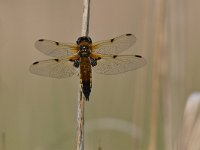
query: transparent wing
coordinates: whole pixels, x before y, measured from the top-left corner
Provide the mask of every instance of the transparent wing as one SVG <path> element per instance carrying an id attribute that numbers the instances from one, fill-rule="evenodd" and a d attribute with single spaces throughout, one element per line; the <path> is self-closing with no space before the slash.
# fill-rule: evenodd
<path id="1" fill-rule="evenodd" d="M 53 41 L 51 40 L 41 39 L 35 42 L 35 46 L 38 50 L 47 55 L 50 56 L 56 57 L 69 56 L 74 54 L 77 53 L 77 45 L 75 44 L 69 43 L 65 43 Z"/>
<path id="2" fill-rule="evenodd" d="M 97 64 L 94 68 L 94 70 L 96 73 L 110 75 L 123 73 L 129 71 L 134 70 L 141 67 L 145 65 L 146 63 L 145 59 L 141 56 L 137 55 L 109 55 L 111 56 L 106 56 L 101 59 L 100 58 L 97 62 Z"/>
<path id="3" fill-rule="evenodd" d="M 118 54 L 126 50 L 132 46 L 136 41 L 136 37 L 134 35 L 130 34 L 125 34 L 123 35 L 122 35 L 118 37 L 108 40 L 97 42 L 93 44 L 92 48 L 93 52 L 94 52 L 98 54 Z"/>
<path id="4" fill-rule="evenodd" d="M 73 66 L 73 62 L 71 62 L 67 59 L 63 59 L 64 58 L 60 59 L 52 59 L 40 61 L 35 62 L 31 65 L 29 69 L 31 73 L 42 76 L 57 78 L 63 78 L 72 76 L 77 73 L 78 69 Z"/>

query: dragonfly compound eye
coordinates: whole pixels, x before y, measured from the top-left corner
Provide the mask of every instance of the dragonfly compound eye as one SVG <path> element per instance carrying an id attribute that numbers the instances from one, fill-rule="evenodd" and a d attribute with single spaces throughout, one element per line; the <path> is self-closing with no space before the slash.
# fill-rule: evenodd
<path id="1" fill-rule="evenodd" d="M 82 36 L 84 37 L 79 37 L 76 42 L 78 45 L 82 42 L 86 42 L 90 44 L 92 44 L 92 42 L 91 38 L 87 36 Z"/>

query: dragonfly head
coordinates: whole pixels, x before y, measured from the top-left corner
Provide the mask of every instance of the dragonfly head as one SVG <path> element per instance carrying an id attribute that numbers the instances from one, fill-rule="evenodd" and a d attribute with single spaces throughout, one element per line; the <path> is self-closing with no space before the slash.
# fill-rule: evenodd
<path id="1" fill-rule="evenodd" d="M 92 41 L 90 37 L 86 36 L 81 36 L 83 37 L 79 37 L 76 42 L 77 42 L 78 46 L 79 45 L 83 42 L 90 44 L 92 44 Z"/>
<path id="2" fill-rule="evenodd" d="M 82 36 L 84 37 L 79 37 L 77 41 L 78 47 L 79 45 L 79 51 L 80 49 L 79 53 L 80 57 L 88 57 L 90 55 L 91 51 L 91 46 L 92 42 L 91 38 L 87 36 Z"/>

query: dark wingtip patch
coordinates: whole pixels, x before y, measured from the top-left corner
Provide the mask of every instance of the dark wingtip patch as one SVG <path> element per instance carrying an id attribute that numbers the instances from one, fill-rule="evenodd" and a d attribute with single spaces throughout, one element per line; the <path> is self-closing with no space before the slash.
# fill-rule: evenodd
<path id="1" fill-rule="evenodd" d="M 113 42 L 114 40 L 114 38 L 109 41 Z"/>
<path id="2" fill-rule="evenodd" d="M 59 46 L 59 42 L 55 42 L 57 46 L 58 44 Z"/>
<path id="3" fill-rule="evenodd" d="M 141 58 L 143 57 L 139 55 L 135 55 L 135 57 Z"/>
<path id="4" fill-rule="evenodd" d="M 43 42 L 44 40 L 45 39 L 40 39 L 37 41 Z"/>
<path id="5" fill-rule="evenodd" d="M 118 55 L 113 55 L 114 60 L 117 56 Z"/>
<path id="6" fill-rule="evenodd" d="M 35 65 L 39 63 L 38 61 L 37 61 L 32 64 Z"/>
<path id="7" fill-rule="evenodd" d="M 126 36 L 131 36 L 133 34 L 126 34 Z"/>
<path id="8" fill-rule="evenodd" d="M 53 59 L 57 62 L 60 60 L 58 59 Z"/>

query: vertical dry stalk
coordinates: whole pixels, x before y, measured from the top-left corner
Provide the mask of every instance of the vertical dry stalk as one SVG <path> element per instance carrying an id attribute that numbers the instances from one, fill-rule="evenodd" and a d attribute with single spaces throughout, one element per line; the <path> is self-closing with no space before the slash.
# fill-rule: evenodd
<path id="1" fill-rule="evenodd" d="M 80 89 L 80 93 L 78 97 L 78 104 L 77 121 L 77 125 L 78 123 L 77 130 L 77 150 L 84 150 L 84 101 L 83 94 L 81 88 Z M 84 8 L 83 13 L 82 30 L 82 36 L 88 36 L 89 30 L 89 18 L 90 6 L 89 8 L 90 4 L 90 0 L 84 0 Z"/>
<path id="2" fill-rule="evenodd" d="M 167 6 L 166 17 L 166 30 L 165 28 L 166 45 L 163 50 L 164 50 L 162 57 L 162 86 L 161 88 L 162 92 L 163 112 L 164 118 L 163 116 L 164 122 L 164 140 L 165 150 L 169 150 L 173 149 L 174 142 L 177 138 L 177 132 L 181 125 L 181 117 L 183 109 L 183 103 L 185 103 L 185 86 L 184 82 L 185 82 L 184 76 L 185 72 L 184 67 L 185 63 L 184 58 L 187 47 L 187 43 L 186 39 L 187 29 L 185 28 L 187 24 L 187 18 L 186 13 L 187 9 L 186 1 L 179 0 L 175 1 L 174 0 L 170 0 L 165 2 Z"/>
<path id="3" fill-rule="evenodd" d="M 200 93 L 194 93 L 188 98 L 185 109 L 183 118 L 182 127 L 180 131 L 178 139 L 176 144 L 174 148 L 174 150 L 199 150 L 200 148 L 199 140 L 200 136 Z"/>
<path id="4" fill-rule="evenodd" d="M 1 139 L 2 138 L 1 144 L 2 142 L 2 150 L 6 150 L 6 133 L 4 132 L 3 131 L 1 137 L 2 135 Z"/>
<path id="5" fill-rule="evenodd" d="M 157 0 L 155 1 L 156 7 L 155 5 L 156 9 L 155 13 L 156 17 L 155 34 L 155 49 L 153 53 L 154 54 L 153 58 L 153 62 L 152 81 L 152 97 L 151 101 L 150 128 L 150 137 L 148 146 L 148 150 L 155 150 L 157 149 L 158 141 L 158 123 L 159 115 L 158 117 L 159 111 L 160 97 L 161 92 L 160 88 L 161 80 L 161 57 L 161 51 L 163 50 L 164 46 L 164 20 L 165 16 L 164 12 L 165 4 L 164 0 Z"/>
<path id="6" fill-rule="evenodd" d="M 84 150 L 84 103 L 83 94 L 81 90 L 80 91 L 78 102 L 78 106 L 77 121 L 77 125 L 78 123 L 77 130 L 77 150 Z"/>
<path id="7" fill-rule="evenodd" d="M 82 36 L 88 36 L 89 30 L 89 24 L 90 10 L 90 0 L 84 0 L 84 9 L 83 14 L 82 29 Z"/>

